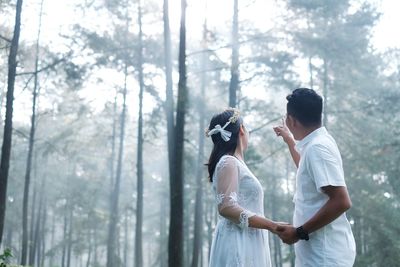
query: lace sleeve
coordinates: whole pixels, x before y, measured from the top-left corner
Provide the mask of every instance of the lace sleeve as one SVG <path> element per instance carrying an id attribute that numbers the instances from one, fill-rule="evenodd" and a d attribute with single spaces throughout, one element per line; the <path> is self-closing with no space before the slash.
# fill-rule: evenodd
<path id="1" fill-rule="evenodd" d="M 249 223 L 248 222 L 249 218 L 256 214 L 244 209 L 239 205 L 238 200 L 238 193 L 239 175 L 237 163 L 236 159 L 232 157 L 223 157 L 217 165 L 216 170 L 215 178 L 216 186 L 216 196 L 219 214 L 224 217 L 236 223 L 242 228 L 248 227 Z"/>

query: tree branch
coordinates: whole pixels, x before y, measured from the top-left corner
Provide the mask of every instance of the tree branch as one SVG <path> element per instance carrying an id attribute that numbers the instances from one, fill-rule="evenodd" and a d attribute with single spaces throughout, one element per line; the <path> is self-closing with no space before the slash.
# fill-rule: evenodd
<path id="1" fill-rule="evenodd" d="M 258 164 L 262 163 L 268 159 L 269 158 L 273 156 L 277 153 L 285 149 L 285 145 L 280 146 L 278 149 L 275 150 L 265 157 L 260 159 L 260 160 L 255 161 L 251 161 L 245 164 L 248 166 L 254 166 Z"/>
<path id="2" fill-rule="evenodd" d="M 266 122 L 267 123 L 264 123 L 260 126 L 251 130 L 250 133 L 253 133 L 263 128 L 271 123 L 276 121 L 282 118 L 283 117 L 279 117 L 275 118 Z"/>
<path id="3" fill-rule="evenodd" d="M 10 43 L 11 43 L 11 39 L 9 39 L 1 35 L 0 34 L 0 39 L 1 39 Z"/>
<path id="4" fill-rule="evenodd" d="M 50 69 L 54 67 L 65 60 L 70 54 L 70 52 L 68 55 L 62 58 L 55 61 L 51 64 L 47 65 L 47 66 L 37 70 L 38 71 L 31 72 L 27 72 L 17 73 L 16 76 L 29 75 L 34 75 L 43 71 Z"/>

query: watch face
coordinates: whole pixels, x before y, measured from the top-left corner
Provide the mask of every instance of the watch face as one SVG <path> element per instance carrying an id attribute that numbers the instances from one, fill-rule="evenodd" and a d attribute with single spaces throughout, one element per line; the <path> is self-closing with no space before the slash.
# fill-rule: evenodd
<path id="1" fill-rule="evenodd" d="M 307 240 L 305 241 L 309 240 L 309 238 L 308 233 L 302 228 L 304 227 L 298 227 L 296 230 L 297 235 L 299 239 L 303 240 Z"/>

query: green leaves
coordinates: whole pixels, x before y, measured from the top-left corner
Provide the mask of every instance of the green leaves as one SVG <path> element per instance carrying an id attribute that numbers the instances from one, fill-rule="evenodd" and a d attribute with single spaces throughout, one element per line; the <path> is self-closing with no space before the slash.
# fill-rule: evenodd
<path id="1" fill-rule="evenodd" d="M 4 267 L 8 266 L 5 264 L 8 263 L 11 257 L 12 258 L 13 256 L 11 250 L 12 249 L 6 248 L 3 253 L 3 254 L 0 255 L 0 267 Z"/>

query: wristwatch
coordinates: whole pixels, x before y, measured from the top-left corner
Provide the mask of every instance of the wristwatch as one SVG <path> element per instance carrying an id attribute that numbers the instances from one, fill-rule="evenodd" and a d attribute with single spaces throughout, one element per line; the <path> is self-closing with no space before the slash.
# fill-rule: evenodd
<path id="1" fill-rule="evenodd" d="M 304 240 L 308 241 L 309 239 L 309 235 L 307 231 L 305 230 L 304 230 L 303 226 L 299 226 L 301 227 L 296 228 L 296 232 L 297 236 L 300 240 Z"/>

